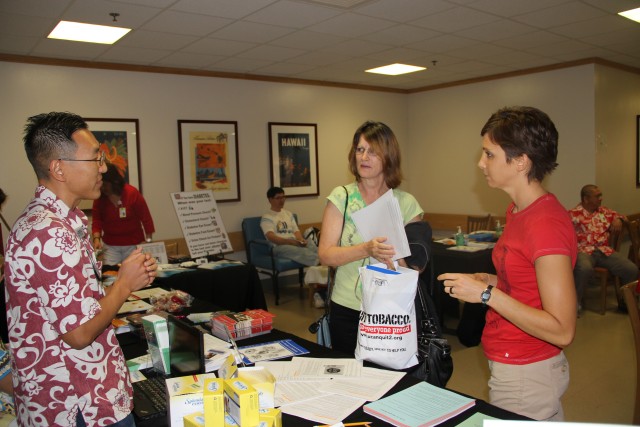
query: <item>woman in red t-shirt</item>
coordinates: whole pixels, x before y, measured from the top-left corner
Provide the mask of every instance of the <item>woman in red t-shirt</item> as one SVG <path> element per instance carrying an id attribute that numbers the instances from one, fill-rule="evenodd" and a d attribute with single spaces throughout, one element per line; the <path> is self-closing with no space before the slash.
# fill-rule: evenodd
<path id="1" fill-rule="evenodd" d="M 446 293 L 465 302 L 485 304 L 488 308 L 482 340 L 483 349 L 489 361 L 491 376 L 489 383 L 491 404 L 539 420 L 562 421 L 564 417 L 560 400 L 569 383 L 569 366 L 562 349 L 571 343 L 575 334 L 577 308 L 573 271 L 577 255 L 576 235 L 567 212 L 554 195 L 547 192 L 541 184 L 544 176 L 556 168 L 558 132 L 546 113 L 531 107 L 503 108 L 492 115 L 482 130 L 482 155 L 478 163 L 490 187 L 503 189 L 512 199 L 506 213 L 506 226 L 492 253 L 497 275 L 444 273 L 437 278 L 443 280 Z"/>

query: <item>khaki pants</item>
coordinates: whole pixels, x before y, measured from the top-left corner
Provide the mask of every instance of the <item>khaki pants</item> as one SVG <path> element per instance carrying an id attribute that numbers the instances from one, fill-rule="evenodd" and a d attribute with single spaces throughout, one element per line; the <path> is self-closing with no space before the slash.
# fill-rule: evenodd
<path id="1" fill-rule="evenodd" d="M 491 377 L 488 384 L 490 389 L 490 403 L 501 408 L 541 421 L 564 421 L 561 399 L 569 384 L 569 364 L 563 352 L 549 359 L 534 363 L 522 365 L 505 364 L 489 360 L 489 367 L 491 371 Z"/>

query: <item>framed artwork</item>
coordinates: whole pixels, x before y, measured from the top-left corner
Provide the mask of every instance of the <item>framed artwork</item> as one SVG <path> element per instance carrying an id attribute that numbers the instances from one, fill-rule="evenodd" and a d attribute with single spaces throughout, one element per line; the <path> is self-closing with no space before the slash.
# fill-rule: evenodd
<path id="1" fill-rule="evenodd" d="M 210 121 L 178 120 L 179 147 L 181 179 L 181 191 L 189 191 L 212 190 L 217 202 L 241 201 L 239 173 L 238 142 L 237 121 Z"/>
<path id="2" fill-rule="evenodd" d="M 86 118 L 89 129 L 94 135 L 100 145 L 100 150 L 105 152 L 105 157 L 107 161 L 115 165 L 116 167 L 125 178 L 125 182 L 135 187 L 142 193 L 142 185 L 140 171 L 140 149 L 138 119 L 116 119 Z"/>
<path id="3" fill-rule="evenodd" d="M 637 115 L 636 118 L 636 187 L 640 187 L 640 115 Z"/>
<path id="4" fill-rule="evenodd" d="M 280 187 L 284 189 L 288 197 L 312 196 L 319 195 L 319 180 L 317 146 L 317 124 L 274 123 L 269 121 L 269 138 L 271 185 Z"/>

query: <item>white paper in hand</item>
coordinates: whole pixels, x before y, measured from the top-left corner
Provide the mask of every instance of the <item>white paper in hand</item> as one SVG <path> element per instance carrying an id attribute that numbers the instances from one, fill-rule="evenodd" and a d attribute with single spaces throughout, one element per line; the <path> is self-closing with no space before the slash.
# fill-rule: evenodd
<path id="1" fill-rule="evenodd" d="M 392 245 L 396 251 L 393 260 L 401 259 L 411 255 L 408 242 L 404 228 L 404 224 L 398 200 L 393 195 L 393 191 L 390 189 L 373 203 L 351 215 L 356 226 L 364 241 L 368 241 L 376 237 L 385 237 L 388 239 L 383 243 Z M 371 259 L 371 263 L 376 263 L 380 261 Z"/>

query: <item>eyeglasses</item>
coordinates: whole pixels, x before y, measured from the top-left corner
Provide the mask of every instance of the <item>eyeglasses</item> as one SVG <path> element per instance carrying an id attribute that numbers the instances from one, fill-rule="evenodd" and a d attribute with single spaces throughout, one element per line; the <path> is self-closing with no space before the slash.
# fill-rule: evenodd
<path id="1" fill-rule="evenodd" d="M 277 200 L 282 200 L 286 199 L 286 195 L 280 195 L 272 197 Z"/>
<path id="2" fill-rule="evenodd" d="M 101 151 L 99 155 L 99 158 L 95 159 L 76 159 L 60 158 L 57 160 L 68 161 L 89 162 L 98 162 L 100 168 L 104 165 L 105 161 L 105 152 Z"/>
<path id="3" fill-rule="evenodd" d="M 363 147 L 357 147 L 355 150 L 356 155 L 360 155 L 360 156 L 364 155 L 365 151 L 367 153 L 368 157 L 376 157 L 378 156 L 376 152 L 371 147 L 367 149 Z"/>

